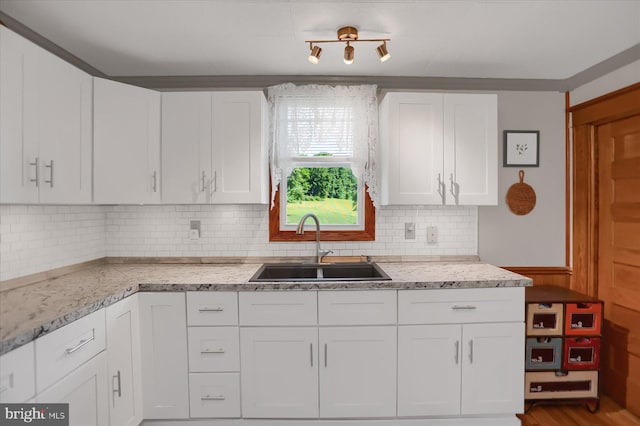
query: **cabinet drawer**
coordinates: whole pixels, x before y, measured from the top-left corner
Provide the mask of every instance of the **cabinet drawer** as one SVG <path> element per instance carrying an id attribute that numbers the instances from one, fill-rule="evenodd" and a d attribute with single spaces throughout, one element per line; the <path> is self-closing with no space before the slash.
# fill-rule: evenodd
<path id="1" fill-rule="evenodd" d="M 524 288 L 482 288 L 478 289 L 414 290 L 398 290 L 398 312 L 399 324 L 428 324 L 461 323 L 520 321 L 524 321 Z"/>
<path id="2" fill-rule="evenodd" d="M 554 335 L 558 336 L 562 335 L 563 329 L 563 304 L 559 303 L 529 303 L 527 306 L 527 335 Z"/>
<path id="3" fill-rule="evenodd" d="M 562 368 L 566 370 L 578 370 L 599 369 L 600 344 L 600 337 L 581 337 L 573 338 L 567 337 L 564 341 L 564 350 L 563 355 Z"/>
<path id="4" fill-rule="evenodd" d="M 534 337 L 526 339 L 526 361 L 525 368 L 528 370 L 550 370 L 559 369 L 561 365 L 562 343 L 562 338 Z"/>
<path id="5" fill-rule="evenodd" d="M 318 296 L 318 316 L 320 325 L 360 325 L 375 324 L 384 325 L 397 323 L 397 299 L 395 290 L 382 290 L 380 291 L 319 291 Z"/>
<path id="6" fill-rule="evenodd" d="M 239 332 L 238 327 L 188 327 L 189 372 L 226 372 L 239 371 Z"/>
<path id="7" fill-rule="evenodd" d="M 35 395 L 35 374 L 34 343 L 31 342 L 12 351 L 0 356 L 0 402 L 5 403 L 17 403 L 24 402 Z"/>
<path id="8" fill-rule="evenodd" d="M 598 371 L 571 371 L 566 374 L 560 374 L 556 372 L 527 372 L 525 375 L 525 399 L 550 399 L 573 398 L 598 398 Z"/>
<path id="9" fill-rule="evenodd" d="M 239 292 L 239 316 L 241 325 L 265 326 L 280 325 L 317 325 L 317 293 L 314 291 L 289 291 L 287 292 Z"/>
<path id="10" fill-rule="evenodd" d="M 599 335 L 601 331 L 602 311 L 602 303 L 568 303 L 566 306 L 565 331 L 565 335 Z"/>
<path id="11" fill-rule="evenodd" d="M 240 417 L 240 380 L 239 373 L 189 373 L 190 407 L 190 417 L 195 418 L 225 418 Z"/>
<path id="12" fill-rule="evenodd" d="M 41 392 L 61 378 L 105 349 L 105 310 L 101 309 L 40 338 L 35 341 L 36 365 L 36 384 L 37 392 Z"/>
<path id="13" fill-rule="evenodd" d="M 238 305 L 236 292 L 187 292 L 187 322 L 189 326 L 226 325 L 238 325 Z"/>

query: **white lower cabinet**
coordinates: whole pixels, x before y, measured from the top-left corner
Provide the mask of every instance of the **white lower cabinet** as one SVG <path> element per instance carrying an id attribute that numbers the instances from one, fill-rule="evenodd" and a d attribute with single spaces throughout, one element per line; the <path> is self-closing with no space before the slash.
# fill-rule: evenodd
<path id="1" fill-rule="evenodd" d="M 193 418 L 235 418 L 240 417 L 240 373 L 189 373 L 189 379 L 190 401 L 190 416 Z"/>
<path id="2" fill-rule="evenodd" d="M 320 381 L 320 416 L 327 418 L 366 417 L 392 417 L 396 415 L 396 326 L 364 327 L 328 327 L 319 329 L 319 339 L 321 352 Z"/>
<path id="3" fill-rule="evenodd" d="M 139 293 L 139 306 L 140 312 L 142 372 L 143 414 L 145 419 L 180 419 L 189 417 L 187 338 L 185 292 L 173 293 L 157 292 L 159 293 Z"/>
<path id="4" fill-rule="evenodd" d="M 241 363 L 242 413 L 245 418 L 313 418 L 318 416 L 318 330 L 314 327 L 249 327 L 240 329 Z"/>
<path id="5" fill-rule="evenodd" d="M 142 420 L 142 395 L 140 341 L 140 334 L 138 310 L 138 295 L 134 295 L 106 308 L 106 327 L 107 355 L 109 386 L 109 410 L 111 426 L 131 426 L 138 425 Z"/>
<path id="6" fill-rule="evenodd" d="M 19 403 L 27 401 L 35 395 L 35 367 L 34 369 L 35 358 L 34 343 L 31 342 L 1 356 L 0 357 L 0 403 Z"/>
<path id="7" fill-rule="evenodd" d="M 69 426 L 109 426 L 109 413 L 107 389 L 107 355 L 103 352 L 81 366 L 49 388 L 37 396 L 37 403 L 69 403 Z"/>

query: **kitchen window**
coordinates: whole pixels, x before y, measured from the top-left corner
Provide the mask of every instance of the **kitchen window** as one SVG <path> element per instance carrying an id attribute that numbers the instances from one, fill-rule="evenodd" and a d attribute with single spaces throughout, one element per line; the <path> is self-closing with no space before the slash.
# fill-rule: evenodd
<path id="1" fill-rule="evenodd" d="M 272 186 L 272 201 L 270 215 L 270 241 L 288 241 L 302 239 L 294 231 L 299 220 L 306 213 L 315 213 L 320 220 L 323 240 L 348 241 L 375 240 L 375 149 L 377 138 L 377 103 L 375 95 L 375 86 L 295 86 L 290 84 L 269 88 L 269 97 L 271 117 L 271 135 L 270 163 Z"/>

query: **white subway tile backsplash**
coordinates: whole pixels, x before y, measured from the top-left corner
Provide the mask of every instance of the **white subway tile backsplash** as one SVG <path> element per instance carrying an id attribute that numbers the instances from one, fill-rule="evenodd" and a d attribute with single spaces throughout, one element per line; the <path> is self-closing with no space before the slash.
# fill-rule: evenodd
<path id="1" fill-rule="evenodd" d="M 267 205 L 173 205 L 151 206 L 38 206 L 4 205 L 0 207 L 0 280 L 8 279 L 106 256 L 135 256 L 146 257 L 167 256 L 312 256 L 315 243 L 268 243 L 269 226 Z M 338 256 L 367 255 L 477 255 L 477 207 L 429 206 L 384 206 L 376 211 L 376 242 L 323 242 L 323 247 L 330 249 Z M 189 239 L 189 220 L 201 220 L 201 237 L 198 241 Z M 416 224 L 416 240 L 404 240 L 404 225 L 408 221 Z M 427 226 L 436 226 L 438 230 L 438 243 L 427 244 L 426 231 Z"/>

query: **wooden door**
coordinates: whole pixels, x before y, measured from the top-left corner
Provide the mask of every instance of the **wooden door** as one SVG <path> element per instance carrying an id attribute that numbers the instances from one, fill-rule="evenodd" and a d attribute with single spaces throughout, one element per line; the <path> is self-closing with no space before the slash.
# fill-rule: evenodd
<path id="1" fill-rule="evenodd" d="M 599 201 L 598 276 L 598 297 L 605 302 L 605 319 L 602 374 L 605 392 L 611 395 L 618 401 L 625 402 L 628 409 L 633 412 L 640 412 L 640 320 L 640 114 L 628 118 L 607 123 L 597 127 Z"/>

